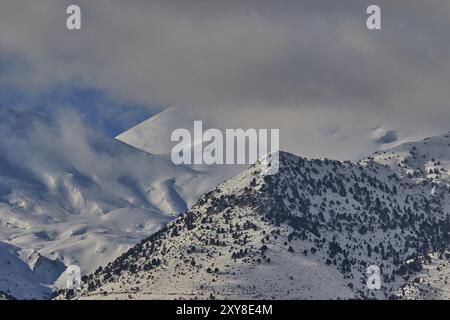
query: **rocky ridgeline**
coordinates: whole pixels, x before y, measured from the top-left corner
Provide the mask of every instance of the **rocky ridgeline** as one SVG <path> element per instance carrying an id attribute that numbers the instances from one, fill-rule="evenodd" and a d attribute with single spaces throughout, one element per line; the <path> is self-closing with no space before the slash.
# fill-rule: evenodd
<path id="1" fill-rule="evenodd" d="M 78 290 L 60 291 L 55 295 L 59 298 L 105 298 L 109 299 L 148 298 L 404 298 L 406 286 L 422 268 L 423 258 L 431 253 L 444 252 L 449 246 L 450 217 L 446 208 L 445 192 L 436 192 L 436 185 L 420 183 L 382 163 L 369 159 L 358 164 L 327 160 L 309 160 L 281 152 L 279 174 L 264 177 L 262 164 L 257 164 L 202 196 L 193 208 L 177 218 L 106 266 L 83 278 L 82 288 Z M 366 286 L 368 265 L 377 265 L 381 270 L 382 290 L 369 290 Z"/>

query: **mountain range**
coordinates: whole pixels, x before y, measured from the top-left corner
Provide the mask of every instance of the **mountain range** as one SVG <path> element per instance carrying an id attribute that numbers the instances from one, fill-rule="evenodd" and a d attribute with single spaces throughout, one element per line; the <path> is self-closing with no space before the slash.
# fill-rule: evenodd
<path id="1" fill-rule="evenodd" d="M 84 274 L 91 272 L 115 258 L 178 214 L 187 210 L 200 196 L 225 178 L 198 169 L 172 165 L 170 159 L 139 150 L 122 142 L 104 135 L 87 126 L 75 115 L 67 114 L 51 119 L 42 114 L 14 108 L 0 107 L 0 290 L 17 298 L 45 298 L 53 291 L 52 286 L 67 266 L 74 264 L 79 266 Z M 46 275 L 35 268 L 34 261 L 38 255 L 39 261 L 50 266 Z"/>
<path id="2" fill-rule="evenodd" d="M 450 262 L 450 212 L 449 208 L 450 168 L 450 134 L 402 144 L 375 153 L 357 162 L 304 158 L 280 151 L 280 171 L 271 177 L 264 174 L 267 164 L 259 162 L 249 167 L 215 166 L 174 166 L 170 160 L 170 144 L 164 137 L 175 128 L 190 128 L 190 116 L 180 117 L 175 109 L 169 109 L 113 139 L 86 126 L 76 117 L 70 114 L 51 119 L 44 115 L 24 110 L 0 107 L 0 299 L 44 299 L 52 296 L 58 299 L 193 299 L 197 298 L 256 299 L 433 299 L 450 298 L 447 286 Z M 81 290 L 65 290 L 66 268 L 74 264 L 80 266 L 83 275 Z M 370 289 L 367 284 L 369 266 L 380 268 L 380 290 Z"/>
<path id="3" fill-rule="evenodd" d="M 258 163 L 203 195 L 192 208 L 154 233 L 112 262 L 83 277 L 82 289 L 58 292 L 57 298 L 94 299 L 206 299 L 386 299 L 449 298 L 447 288 L 450 238 L 449 191 L 450 135 L 440 136 L 398 146 L 392 149 L 379 152 L 356 163 L 322 159 L 306 159 L 284 152 L 280 152 L 280 169 L 278 174 L 269 177 L 263 174 L 265 164 Z M 368 286 L 369 266 L 379 267 L 381 288 L 377 290 Z"/>

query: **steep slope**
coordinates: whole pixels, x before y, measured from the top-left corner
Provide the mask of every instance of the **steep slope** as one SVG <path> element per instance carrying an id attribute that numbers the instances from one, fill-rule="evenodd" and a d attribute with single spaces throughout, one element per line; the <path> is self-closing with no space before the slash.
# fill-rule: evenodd
<path id="1" fill-rule="evenodd" d="M 409 178 L 419 185 L 428 185 L 432 188 L 432 192 L 441 197 L 443 209 L 446 213 L 450 212 L 449 194 L 450 188 L 450 132 L 445 134 L 428 138 L 418 141 L 409 142 L 387 150 L 378 152 L 372 156 L 365 159 L 360 163 L 368 163 L 373 162 L 387 166 L 401 176 Z M 432 253 L 424 256 L 420 259 L 423 266 L 418 273 L 397 292 L 399 297 L 407 299 L 450 299 L 450 292 L 448 289 L 448 285 L 450 270 L 450 256 L 448 251 L 443 251 Z"/>
<path id="2" fill-rule="evenodd" d="M 53 260 L 57 259 L 67 265 L 78 264 L 84 273 L 88 273 L 112 260 L 139 241 L 146 235 L 155 231 L 179 213 L 187 210 L 188 204 L 213 186 L 202 184 L 203 173 L 186 167 L 173 165 L 171 161 L 136 149 L 114 139 L 105 136 L 86 126 L 76 117 L 66 116 L 53 120 L 40 114 L 18 109 L 0 107 L 0 241 L 19 247 L 20 251 L 32 249 Z M 9 285 L 0 277 L 0 291 L 13 291 Z M 4 271 L 4 261 L 0 261 L 0 268 Z M 16 296 L 26 296 L 24 292 Z"/>
<path id="3" fill-rule="evenodd" d="M 65 266 L 59 261 L 53 261 L 40 255 L 40 254 L 34 251 L 28 252 L 22 250 L 18 247 L 0 242 L 0 284 L 5 298 L 14 297 L 18 299 L 37 299 L 41 298 L 43 294 L 49 295 L 52 291 L 51 285 L 58 279 L 61 274 L 65 270 Z"/>
<path id="4" fill-rule="evenodd" d="M 187 112 L 187 110 L 172 106 L 155 115 L 154 116 L 117 136 L 116 139 L 135 147 L 136 148 L 154 154 L 165 155 L 169 155 L 172 149 L 171 136 L 172 131 L 179 128 L 191 128 L 195 120 L 199 120 L 191 113 Z"/>
<path id="5" fill-rule="evenodd" d="M 195 108 L 185 108 L 178 106 L 173 106 L 166 109 L 145 121 L 117 136 L 116 139 L 143 151 L 158 155 L 166 159 L 170 159 L 172 149 L 177 143 L 171 141 L 171 135 L 174 130 L 181 128 L 188 129 L 193 137 L 193 131 L 194 121 L 201 120 L 203 125 L 203 131 L 212 128 L 222 128 L 216 123 L 204 114 L 203 110 Z M 202 174 L 199 183 L 191 184 L 187 187 L 180 190 L 187 202 L 189 208 L 197 201 L 199 196 L 225 180 L 247 169 L 248 165 L 187 165 L 186 166 Z M 201 141 L 192 141 L 191 146 L 191 151 L 194 155 L 194 145 L 202 144 L 204 147 L 211 142 L 201 139 Z M 185 192 L 188 188 L 190 192 Z M 192 193 L 196 197 L 191 197 Z M 195 188 L 195 192 L 191 191 Z"/>
<path id="6" fill-rule="evenodd" d="M 421 256 L 446 249 L 449 244 L 450 216 L 444 210 L 442 196 L 435 193 L 430 185 L 423 185 L 399 175 L 389 168 L 372 161 L 361 164 L 326 160 L 308 160 L 285 153 L 280 153 L 280 172 L 273 176 L 263 176 L 264 165 L 256 164 L 241 174 L 225 182 L 203 196 L 192 209 L 131 249 L 113 262 L 84 278 L 81 291 L 60 293 L 59 298 L 74 296 L 81 299 L 178 298 L 343 298 L 387 298 L 395 296 L 421 266 Z M 381 290 L 370 290 L 367 286 L 367 268 L 370 264 L 381 268 Z"/>

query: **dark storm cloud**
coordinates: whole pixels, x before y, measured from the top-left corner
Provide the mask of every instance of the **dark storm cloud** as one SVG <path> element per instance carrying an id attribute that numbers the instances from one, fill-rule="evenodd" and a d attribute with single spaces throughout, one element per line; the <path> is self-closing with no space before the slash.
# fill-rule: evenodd
<path id="1" fill-rule="evenodd" d="M 113 1 L 76 1 L 83 9 L 83 30 L 70 32 L 65 29 L 65 7 L 71 2 L 51 0 L 2 0 L 0 14 L 0 54 L 9 66 L 0 74 L 0 83 L 3 88 L 10 86 L 19 87 L 31 95 L 61 84 L 99 88 L 118 98 L 139 103 L 223 106 L 238 106 L 306 108 L 316 106 L 390 111 L 399 110 L 422 113 L 425 105 L 437 115 L 447 114 L 450 97 L 450 48 L 448 38 L 450 27 L 450 5 L 448 1 L 340 1 L 217 1 Z M 378 3 L 382 9 L 382 31 L 368 31 L 365 26 L 367 5 Z"/>

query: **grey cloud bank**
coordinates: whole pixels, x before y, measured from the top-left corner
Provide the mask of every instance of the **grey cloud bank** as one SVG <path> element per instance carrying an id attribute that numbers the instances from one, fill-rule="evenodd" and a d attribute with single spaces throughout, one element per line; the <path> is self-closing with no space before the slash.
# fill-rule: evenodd
<path id="1" fill-rule="evenodd" d="M 71 1 L 38 0 L 1 1 L 0 20 L 1 89 L 18 88 L 28 95 L 38 94 L 59 85 L 98 88 L 121 100 L 145 104 L 201 106 L 209 113 L 247 109 L 250 113 L 241 115 L 243 119 L 251 118 L 251 111 L 257 110 L 262 122 L 272 122 L 271 110 L 278 110 L 276 116 L 286 121 L 275 120 L 273 125 L 293 136 L 304 135 L 296 127 L 306 126 L 315 133 L 327 131 L 323 138 L 331 141 L 329 131 L 340 137 L 357 132 L 356 128 L 381 125 L 398 130 L 400 136 L 407 136 L 414 128 L 420 134 L 440 132 L 447 129 L 450 118 L 449 106 L 450 96 L 450 44 L 447 40 L 450 29 L 450 3 L 446 1 L 376 1 L 382 9 L 382 31 L 369 31 L 365 24 L 367 3 L 359 1 L 172 1 L 79 1 L 83 16 L 83 30 L 73 32 L 65 29 L 65 9 Z M 294 142 L 286 141 L 294 152 L 310 152 L 295 146 Z M 311 152 L 312 155 L 329 155 L 327 151 Z M 353 119 L 341 118 L 340 112 Z"/>

